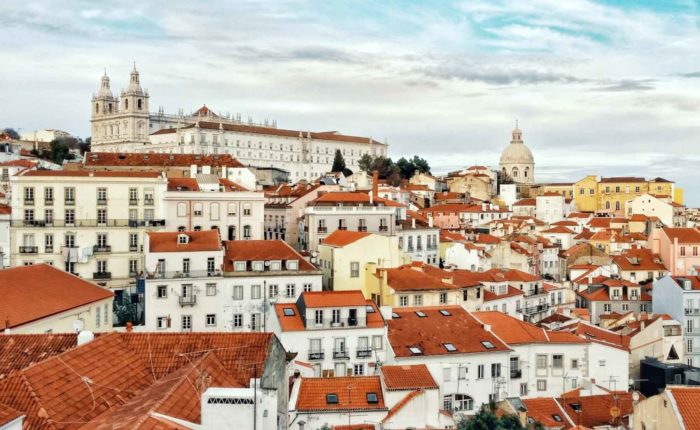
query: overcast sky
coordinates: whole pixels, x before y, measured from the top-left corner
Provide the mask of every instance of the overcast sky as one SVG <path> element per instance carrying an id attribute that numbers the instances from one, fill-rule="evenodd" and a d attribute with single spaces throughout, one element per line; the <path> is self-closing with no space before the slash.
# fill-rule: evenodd
<path id="1" fill-rule="evenodd" d="M 37 128 L 60 128 L 85 138 L 89 133 L 90 100 L 105 66 L 116 91 L 126 86 L 133 60 L 141 73 L 141 84 L 150 91 L 152 112 L 162 105 L 166 112 L 191 111 L 206 103 L 214 111 L 237 113 L 259 120 L 276 119 L 279 127 L 317 131 L 332 130 L 388 141 L 392 158 L 419 153 L 439 173 L 476 163 L 495 166 L 517 118 L 525 140 L 535 155 L 537 181 L 575 181 L 587 174 L 662 176 L 685 188 L 688 205 L 700 206 L 700 6 L 696 1 L 652 0 L 595 2 L 582 0 L 449 1 L 216 1 L 1 1 L 0 8 L 3 24 L 0 40 L 3 57 L 0 84 L 0 126 L 30 131 Z"/>

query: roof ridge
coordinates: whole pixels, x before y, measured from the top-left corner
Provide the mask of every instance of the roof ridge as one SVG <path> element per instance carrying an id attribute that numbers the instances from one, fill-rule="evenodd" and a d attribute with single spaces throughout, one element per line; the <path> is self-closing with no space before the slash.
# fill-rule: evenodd
<path id="1" fill-rule="evenodd" d="M 559 409 L 569 422 L 571 426 L 576 426 L 576 425 L 572 419 L 568 414 L 565 409 L 566 408 L 563 408 L 558 399 L 554 397 L 552 397 L 552 398 Z"/>
<path id="2" fill-rule="evenodd" d="M 381 423 L 383 424 L 397 413 L 406 406 L 410 403 L 410 401 L 419 396 L 425 393 L 425 390 L 421 389 L 417 389 L 412 391 L 407 394 L 388 411 L 387 414 Z"/>

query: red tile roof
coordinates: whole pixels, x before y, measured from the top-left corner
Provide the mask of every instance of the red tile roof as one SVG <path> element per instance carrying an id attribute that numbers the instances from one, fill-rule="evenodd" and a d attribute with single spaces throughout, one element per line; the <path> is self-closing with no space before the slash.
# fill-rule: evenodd
<path id="1" fill-rule="evenodd" d="M 167 191 L 200 191 L 199 185 L 196 179 L 192 178 L 168 178 L 168 182 Z"/>
<path id="2" fill-rule="evenodd" d="M 417 364 L 415 365 L 383 365 L 380 369 L 384 384 L 387 390 L 405 390 L 428 389 L 437 389 L 438 385 L 433 378 L 425 364 Z"/>
<path id="3" fill-rule="evenodd" d="M 486 302 L 503 299 L 505 298 L 519 296 L 523 296 L 524 292 L 519 289 L 509 285 L 505 294 L 498 294 L 487 289 L 483 290 L 483 301 Z"/>
<path id="4" fill-rule="evenodd" d="M 388 411 L 387 415 L 383 418 L 382 423 L 391 422 L 391 419 L 399 412 L 407 406 L 416 398 L 423 395 L 425 391 L 421 389 L 413 390 L 408 393 Z"/>
<path id="5" fill-rule="evenodd" d="M 658 254 L 652 254 L 651 250 L 646 248 L 632 248 L 619 255 L 612 256 L 614 263 L 623 271 L 666 271 L 667 269 Z"/>
<path id="6" fill-rule="evenodd" d="M 631 392 L 616 392 L 616 393 L 578 397 L 568 394 L 562 398 L 557 399 L 559 403 L 570 417 L 576 422 L 578 422 L 583 426 L 591 428 L 595 427 L 608 425 L 625 427 L 628 422 L 627 417 L 633 413 L 633 401 Z M 614 419 L 611 415 L 611 408 L 614 406 L 618 407 L 620 411 L 619 417 Z M 576 412 L 574 405 L 576 405 L 580 412 Z"/>
<path id="7" fill-rule="evenodd" d="M 209 230 L 178 232 L 148 232 L 149 242 L 149 252 L 153 252 L 157 253 L 164 252 L 192 252 L 215 251 L 221 250 L 221 243 L 218 230 L 214 229 Z M 188 242 L 183 244 L 179 243 L 178 239 L 180 235 L 186 235 L 188 238 Z"/>
<path id="8" fill-rule="evenodd" d="M 483 311 L 474 313 L 475 317 L 482 322 L 490 325 L 493 332 L 502 340 L 507 344 L 512 345 L 539 343 L 588 343 L 587 341 L 569 333 L 561 333 L 551 332 L 532 324 L 497 311 Z"/>
<path id="9" fill-rule="evenodd" d="M 432 206 L 421 210 L 420 213 L 424 215 L 428 213 L 474 213 L 509 212 L 508 210 L 502 209 L 496 206 L 492 209 L 488 207 L 485 210 L 481 204 L 450 203 L 449 203 Z"/>
<path id="10" fill-rule="evenodd" d="M 322 194 L 311 202 L 308 204 L 312 206 L 319 203 L 360 203 L 364 205 L 370 205 L 370 197 L 368 193 L 364 192 L 353 192 L 331 191 Z M 380 205 L 395 207 L 404 207 L 404 205 L 388 199 L 378 197 L 373 199 L 373 205 L 376 206 Z"/>
<path id="11" fill-rule="evenodd" d="M 325 239 L 322 244 L 335 247 L 343 247 L 356 242 L 357 241 L 371 235 L 371 233 L 355 231 L 345 230 L 336 230 L 328 236 Z"/>
<path id="12" fill-rule="evenodd" d="M 0 215 L 10 215 L 12 211 L 12 210 L 11 206 L 5 204 L 1 204 L 0 202 Z"/>
<path id="13" fill-rule="evenodd" d="M 263 371 L 274 335 L 267 333 L 109 333 L 81 346 L 49 358 L 19 371 L 0 381 L 0 402 L 26 413 L 25 428 L 77 428 L 76 424 L 85 424 L 84 428 L 113 428 L 114 424 L 128 422 L 128 428 L 158 428 L 145 425 L 141 427 L 136 425 L 147 420 L 147 413 L 160 412 L 184 420 L 198 421 L 200 410 L 198 402 L 201 390 L 212 384 L 220 386 L 248 386 L 249 380 L 254 374 L 254 366 Z M 206 381 L 200 378 L 202 368 L 207 375 Z M 197 381 L 198 387 L 193 390 L 192 381 Z"/>
<path id="14" fill-rule="evenodd" d="M 563 225 L 558 225 L 554 227 L 547 230 L 545 230 L 541 233 L 545 233 L 566 234 L 576 234 L 576 232 Z"/>
<path id="15" fill-rule="evenodd" d="M 592 325 L 588 323 L 579 322 L 565 327 L 561 331 L 567 331 L 573 333 L 582 338 L 597 343 L 624 350 L 629 350 L 630 337 L 626 336 Z"/>
<path id="16" fill-rule="evenodd" d="M 0 426 L 3 426 L 11 422 L 24 415 L 24 414 L 6 405 L 0 404 Z"/>
<path id="17" fill-rule="evenodd" d="M 4 335 L 0 336 L 0 380 L 4 379 L 14 372 L 21 370 L 29 366 L 61 353 L 76 346 L 77 340 L 77 334 L 50 334 Z"/>
<path id="18" fill-rule="evenodd" d="M 229 272 L 233 270 L 233 261 L 258 261 L 279 260 L 284 261 L 293 260 L 297 260 L 299 271 L 316 271 L 317 269 L 310 263 L 303 258 L 300 254 L 284 241 L 280 240 L 236 240 L 236 241 L 224 241 L 225 253 L 224 270 Z"/>
<path id="19" fill-rule="evenodd" d="M 527 410 L 526 415 L 546 428 L 551 429 L 559 428 L 560 429 L 567 429 L 575 424 L 554 398 L 548 397 L 541 398 L 521 399 Z M 559 422 L 554 417 L 555 415 L 559 417 Z"/>
<path id="20" fill-rule="evenodd" d="M 674 276 L 672 277 L 676 282 L 679 286 L 681 286 L 681 282 L 684 280 L 690 281 L 692 290 L 700 290 L 700 276 L 686 275 L 684 276 Z"/>
<path id="21" fill-rule="evenodd" d="M 386 410 L 379 376 L 358 376 L 354 377 L 314 378 L 303 378 L 300 385 L 295 409 L 302 412 L 348 410 L 355 411 Z M 377 397 L 377 403 L 369 403 L 367 399 L 367 393 L 375 393 Z M 327 403 L 327 394 L 336 394 L 338 403 Z"/>
<path id="22" fill-rule="evenodd" d="M 618 183 L 639 182 L 646 182 L 645 178 L 641 177 L 601 177 L 600 182 L 603 183 Z"/>
<path id="23" fill-rule="evenodd" d="M 517 201 L 518 202 L 513 203 L 513 206 L 536 206 L 536 199 L 534 198 L 526 198 L 522 199 Z"/>
<path id="24" fill-rule="evenodd" d="M 444 306 L 442 307 L 403 308 L 392 309 L 399 318 L 392 318 L 388 323 L 388 335 L 389 341 L 396 357 L 411 357 L 416 355 L 408 348 L 415 347 L 420 349 L 419 355 L 427 356 L 487 352 L 496 352 L 509 351 L 508 347 L 493 334 L 485 330 L 482 324 L 471 314 L 459 306 Z M 448 351 L 444 344 L 451 343 L 454 347 L 455 351 Z M 415 312 L 422 312 L 426 317 L 421 317 Z M 440 310 L 447 311 L 449 315 L 443 315 Z M 490 344 L 493 348 L 486 347 Z"/>
<path id="25" fill-rule="evenodd" d="M 700 387 L 680 386 L 668 386 L 665 391 L 675 402 L 680 418 L 685 429 L 692 430 L 696 430 L 700 429 L 700 410 L 697 408 L 700 403 Z"/>
<path id="26" fill-rule="evenodd" d="M 229 154 L 204 155 L 198 154 L 171 154 L 149 153 L 120 153 L 90 152 L 85 154 L 84 159 L 84 165 L 89 166 L 127 166 L 134 167 L 143 166 L 156 167 L 160 166 L 167 167 L 188 167 L 192 165 L 217 167 L 221 166 L 232 167 L 243 167 L 245 166 Z"/>
<path id="27" fill-rule="evenodd" d="M 365 300 L 363 296 L 360 302 L 355 295 L 341 294 L 353 291 L 325 291 L 320 293 L 324 294 L 324 297 L 313 296 L 320 292 L 303 292 L 300 300 L 304 301 L 308 308 L 338 307 L 351 306 L 363 306 L 371 307 L 374 312 L 366 312 L 366 328 L 374 328 L 383 327 L 385 323 L 382 315 L 376 304 L 370 300 Z M 282 331 L 302 331 L 306 329 L 301 313 L 296 303 L 279 303 L 275 305 L 275 313 L 279 322 Z M 291 309 L 294 315 L 285 315 L 285 309 Z M 308 306 L 307 299 L 315 305 L 316 306 Z"/>
<path id="28" fill-rule="evenodd" d="M 74 170 L 27 170 L 20 173 L 21 176 L 38 177 L 99 177 L 114 177 L 118 178 L 122 177 L 127 178 L 157 178 L 161 176 L 160 172 L 138 171 L 98 171 Z"/>
<path id="29" fill-rule="evenodd" d="M 15 160 L 11 160 L 2 162 L 0 162 L 0 167 L 19 167 L 30 168 L 36 166 L 39 162 L 23 159 L 19 159 Z"/>
<path id="30" fill-rule="evenodd" d="M 662 229 L 671 242 L 677 239 L 679 244 L 700 244 L 700 231 L 694 228 L 671 228 L 667 227 Z"/>
<path id="31" fill-rule="evenodd" d="M 8 321 L 10 328 L 19 326 L 89 304 L 112 298 L 114 293 L 73 275 L 45 264 L 38 264 L 0 270 L 0 327 L 3 332 Z"/>
<path id="32" fill-rule="evenodd" d="M 346 306 L 362 306 L 366 304 L 366 300 L 360 290 L 350 290 L 346 291 L 322 291 L 304 292 L 302 295 L 304 303 L 307 308 L 339 307 Z"/>

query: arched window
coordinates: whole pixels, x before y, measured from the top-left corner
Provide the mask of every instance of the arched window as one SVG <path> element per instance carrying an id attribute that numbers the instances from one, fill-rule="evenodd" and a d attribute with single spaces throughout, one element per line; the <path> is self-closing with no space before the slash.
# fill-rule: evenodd
<path id="1" fill-rule="evenodd" d="M 512 176 L 513 178 L 517 178 L 518 176 L 518 169 L 517 167 L 513 167 L 512 170 Z"/>
<path id="2" fill-rule="evenodd" d="M 618 201 L 616 202 L 615 203 L 615 210 L 618 211 L 620 210 L 620 202 Z"/>
<path id="3" fill-rule="evenodd" d="M 96 103 L 95 108 L 95 113 L 99 113 L 99 103 Z"/>
<path id="4" fill-rule="evenodd" d="M 179 226 L 177 229 L 178 232 L 185 232 L 186 230 L 185 226 Z"/>
<path id="5" fill-rule="evenodd" d="M 112 113 L 112 105 L 110 102 L 108 105 L 108 109 L 109 113 Z"/>
<path id="6" fill-rule="evenodd" d="M 236 226 L 229 226 L 228 229 L 228 240 L 235 240 L 236 238 Z"/>
<path id="7" fill-rule="evenodd" d="M 138 99 L 137 104 L 138 110 L 141 110 L 142 108 L 142 99 Z"/>
<path id="8" fill-rule="evenodd" d="M 527 178 L 528 176 L 529 171 L 529 167 L 526 167 L 524 170 L 524 177 Z"/>
<path id="9" fill-rule="evenodd" d="M 610 209 L 610 202 L 608 201 L 606 201 L 605 206 L 606 209 Z"/>
<path id="10" fill-rule="evenodd" d="M 192 230 L 197 231 L 201 231 L 201 226 L 194 226 L 194 229 Z"/>
<path id="11" fill-rule="evenodd" d="M 128 110 L 128 99 L 125 99 L 125 109 Z"/>

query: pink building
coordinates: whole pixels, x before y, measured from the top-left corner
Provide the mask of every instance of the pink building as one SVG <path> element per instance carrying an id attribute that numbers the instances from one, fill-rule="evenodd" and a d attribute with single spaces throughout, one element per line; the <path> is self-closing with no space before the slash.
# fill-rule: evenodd
<path id="1" fill-rule="evenodd" d="M 674 276 L 690 275 L 693 271 L 700 271 L 700 231 L 696 228 L 668 228 L 656 229 L 652 231 L 649 237 L 648 245 L 653 253 L 658 253 L 666 266 Z"/>

